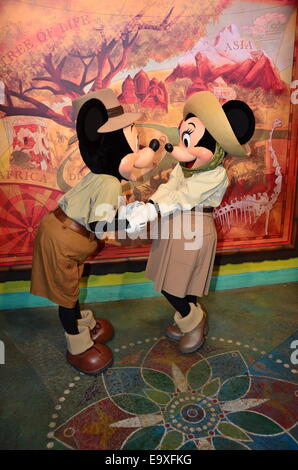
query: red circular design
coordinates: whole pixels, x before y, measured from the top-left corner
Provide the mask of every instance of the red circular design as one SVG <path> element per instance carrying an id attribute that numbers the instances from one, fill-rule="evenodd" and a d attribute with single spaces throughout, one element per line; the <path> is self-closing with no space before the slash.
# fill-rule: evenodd
<path id="1" fill-rule="evenodd" d="M 63 193 L 58 190 L 24 184 L 10 184 L 2 183 L 0 191 L 0 201 L 1 209 L 0 224 L 1 228 L 0 235 L 0 259 L 2 264 L 9 264 L 11 259 L 14 264 L 19 262 L 22 263 L 25 258 L 28 263 L 31 260 L 24 257 L 32 257 L 34 241 L 37 229 L 43 216 L 57 207 L 57 202 Z"/>

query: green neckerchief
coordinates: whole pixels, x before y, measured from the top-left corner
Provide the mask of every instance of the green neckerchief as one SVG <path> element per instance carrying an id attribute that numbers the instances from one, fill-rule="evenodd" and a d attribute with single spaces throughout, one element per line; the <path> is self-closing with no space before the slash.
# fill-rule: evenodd
<path id="1" fill-rule="evenodd" d="M 191 177 L 194 174 L 205 171 L 209 171 L 214 169 L 223 162 L 223 160 L 225 156 L 225 152 L 223 148 L 217 143 L 216 142 L 216 146 L 215 151 L 211 160 L 211 161 L 197 168 L 190 168 L 184 167 L 185 163 L 180 162 L 181 167 L 185 178 Z"/>

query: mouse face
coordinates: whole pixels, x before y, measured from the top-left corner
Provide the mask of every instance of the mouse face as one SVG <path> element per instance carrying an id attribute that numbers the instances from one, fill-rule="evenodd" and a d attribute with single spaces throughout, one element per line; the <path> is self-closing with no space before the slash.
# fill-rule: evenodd
<path id="1" fill-rule="evenodd" d="M 205 133 L 206 129 L 202 122 L 196 116 L 191 116 L 180 124 L 179 132 L 180 138 L 179 146 L 174 148 L 172 154 L 174 158 L 181 162 L 184 162 L 187 168 L 198 168 L 211 160 L 213 156 L 213 152 L 209 149 L 203 146 L 200 146 L 200 142 Z"/>
<path id="2" fill-rule="evenodd" d="M 184 109 L 184 119 L 179 126 L 179 131 L 180 141 L 178 146 L 174 146 L 168 142 L 165 146 L 166 151 L 168 152 L 185 167 L 189 169 L 195 169 L 210 164 L 215 154 L 217 144 L 223 153 L 219 160 L 213 163 L 219 165 L 226 153 L 230 151 L 232 155 L 239 156 L 248 156 L 249 149 L 240 147 L 247 143 L 251 138 L 255 129 L 255 121 L 253 112 L 247 104 L 238 100 L 232 100 L 221 105 L 213 94 L 207 91 L 195 93 L 186 103 Z"/>

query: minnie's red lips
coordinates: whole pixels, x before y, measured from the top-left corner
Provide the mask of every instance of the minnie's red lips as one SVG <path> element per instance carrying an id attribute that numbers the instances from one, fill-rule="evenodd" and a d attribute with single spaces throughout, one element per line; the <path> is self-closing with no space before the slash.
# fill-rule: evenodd
<path id="1" fill-rule="evenodd" d="M 188 168 L 192 168 L 196 160 L 196 157 L 194 160 L 186 163 L 186 167 Z"/>

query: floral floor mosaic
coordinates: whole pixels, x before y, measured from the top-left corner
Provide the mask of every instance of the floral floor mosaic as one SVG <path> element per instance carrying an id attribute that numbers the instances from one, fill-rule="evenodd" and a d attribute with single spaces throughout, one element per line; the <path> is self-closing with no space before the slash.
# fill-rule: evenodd
<path id="1" fill-rule="evenodd" d="M 8 346 L 13 336 L 18 358 L 14 356 L 14 363 L 7 362 L 6 369 L 11 367 L 10 384 L 4 396 L 4 421 L 6 440 L 1 443 L 1 448 L 88 449 L 144 449 L 187 450 L 298 449 L 298 369 L 291 362 L 293 340 L 298 340 L 295 284 L 274 287 L 274 295 L 268 287 L 245 289 L 210 294 L 204 305 L 210 316 L 210 332 L 202 349 L 190 355 L 180 355 L 176 343 L 162 336 L 163 329 L 169 321 L 171 312 L 164 299 L 159 298 L 134 301 L 124 301 L 93 305 L 93 309 L 98 312 L 104 307 L 105 313 L 114 312 L 113 324 L 123 324 L 122 330 L 109 345 L 114 351 L 115 359 L 113 367 L 100 376 L 92 377 L 77 373 L 64 361 L 64 346 L 59 327 L 56 317 L 47 313 L 50 309 L 43 309 L 43 317 L 33 309 L 26 314 L 33 319 L 34 335 L 29 341 L 25 333 L 28 324 L 20 314 L 0 312 L 0 327 L 2 321 Z M 36 329 L 41 320 L 48 325 L 49 337 L 45 337 L 43 329 Z M 22 385 L 19 377 L 21 364 L 26 361 Z M 288 306 L 280 309 L 284 298 Z M 248 319 L 244 314 L 248 311 L 253 312 Z"/>

